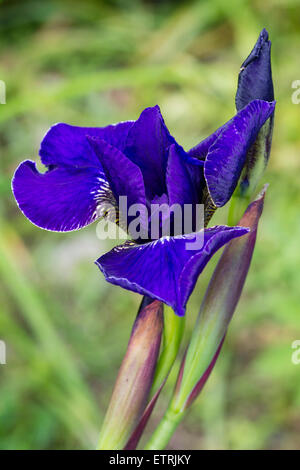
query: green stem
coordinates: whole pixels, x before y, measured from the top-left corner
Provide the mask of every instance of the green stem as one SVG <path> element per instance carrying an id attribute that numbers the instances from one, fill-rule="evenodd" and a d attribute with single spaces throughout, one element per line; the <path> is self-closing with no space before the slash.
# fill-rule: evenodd
<path id="1" fill-rule="evenodd" d="M 154 378 L 151 390 L 151 395 L 154 395 L 167 377 L 172 368 L 178 352 L 184 332 L 185 318 L 176 315 L 171 307 L 164 305 L 164 319 L 163 342 L 162 350 L 157 364 Z"/>
<path id="2" fill-rule="evenodd" d="M 240 220 L 248 206 L 250 202 L 250 198 L 249 195 L 243 196 L 240 194 L 240 190 L 238 186 L 232 197 L 230 202 L 228 214 L 228 225 L 231 226 L 237 225 L 239 220 Z"/>
<path id="3" fill-rule="evenodd" d="M 178 425 L 185 415 L 184 411 L 175 412 L 170 408 L 169 408 L 156 429 L 148 442 L 145 447 L 145 450 L 161 450 L 165 448 L 169 442 L 176 429 Z"/>

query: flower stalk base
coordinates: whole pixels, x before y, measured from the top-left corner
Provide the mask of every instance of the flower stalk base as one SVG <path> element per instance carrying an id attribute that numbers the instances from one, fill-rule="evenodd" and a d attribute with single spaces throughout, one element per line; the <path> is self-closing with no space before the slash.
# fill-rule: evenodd
<path id="1" fill-rule="evenodd" d="M 185 411 L 174 412 L 172 409 L 169 409 L 164 416 L 153 434 L 145 447 L 145 450 L 163 450 L 168 444 L 178 425 L 185 415 Z"/>

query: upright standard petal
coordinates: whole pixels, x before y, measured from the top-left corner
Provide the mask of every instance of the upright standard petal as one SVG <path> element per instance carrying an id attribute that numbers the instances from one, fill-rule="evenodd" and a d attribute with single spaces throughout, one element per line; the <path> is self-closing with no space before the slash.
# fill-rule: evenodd
<path id="1" fill-rule="evenodd" d="M 248 151 L 255 140 L 261 128 L 274 111 L 275 106 L 275 102 L 270 103 L 262 100 L 254 100 L 244 108 L 233 118 L 228 122 L 223 131 L 218 138 L 210 148 L 205 161 L 204 169 L 204 173 L 210 195 L 214 203 L 218 207 L 223 206 L 230 198 L 236 186 L 245 162 Z"/>
<path id="2" fill-rule="evenodd" d="M 181 226 L 175 229 L 176 224 L 174 224 L 174 234 L 179 234 L 197 231 L 203 227 L 202 221 L 197 213 L 199 210 L 199 205 L 202 201 L 202 195 L 205 184 L 203 173 L 203 162 L 196 160 L 188 156 L 184 150 L 177 144 L 172 144 L 169 150 L 169 154 L 167 166 L 166 179 L 169 203 L 170 208 L 174 205 L 181 205 L 184 215 Z M 190 220 L 185 220 L 188 216 Z M 186 224 L 189 224 L 188 228 Z"/>
<path id="3" fill-rule="evenodd" d="M 133 204 L 140 203 L 146 205 L 145 188 L 142 173 L 138 166 L 133 163 L 120 151 L 115 147 L 106 143 L 104 140 L 87 137 L 101 163 L 108 181 L 115 197 L 117 199 L 121 196 L 127 196 L 129 206 Z"/>
<path id="4" fill-rule="evenodd" d="M 274 101 L 274 93 L 272 77 L 270 51 L 271 53 L 271 43 L 268 38 L 268 33 L 264 28 L 260 34 L 258 39 L 253 49 L 247 59 L 243 63 L 240 70 L 238 81 L 238 85 L 236 97 L 236 107 L 238 111 L 255 99 L 259 99 L 267 101 Z"/>
<path id="5" fill-rule="evenodd" d="M 169 150 L 169 154 L 167 166 L 166 179 L 167 188 L 170 205 L 175 204 L 196 204 L 198 201 L 197 194 L 197 190 L 193 183 L 184 160 L 184 150 L 176 144 L 172 144 Z"/>
<path id="6" fill-rule="evenodd" d="M 54 165 L 58 166 L 65 165 L 72 166 L 80 168 L 94 166 L 99 166 L 99 162 L 86 138 L 87 135 L 101 139 L 123 151 L 129 129 L 133 126 L 133 121 L 128 121 L 105 127 L 81 127 L 60 123 L 56 124 L 49 129 L 41 143 L 40 151 L 40 155 L 42 163 L 47 166 Z"/>
<path id="7" fill-rule="evenodd" d="M 189 176 L 192 183 L 194 195 L 195 195 L 195 203 L 201 203 L 203 199 L 203 191 L 206 186 L 204 175 L 204 161 L 190 155 L 189 152 L 185 152 L 177 143 L 175 148 L 180 148 L 181 161 L 183 161 L 185 168 Z"/>
<path id="8" fill-rule="evenodd" d="M 130 160 L 136 164 L 141 169 L 144 179 L 147 196 L 151 201 L 155 195 L 159 196 L 166 192 L 165 175 L 168 151 L 171 144 L 175 143 L 175 139 L 170 134 L 165 124 L 158 106 L 151 108 L 146 108 L 141 114 L 139 118 L 133 125 L 129 131 L 124 152 Z"/>
<path id="9" fill-rule="evenodd" d="M 103 140 L 88 137 L 89 142 L 100 161 L 111 189 L 118 204 L 121 196 L 126 196 L 127 198 L 126 210 L 138 203 L 140 207 L 140 212 L 145 211 L 140 215 L 143 228 L 147 229 L 147 210 L 146 203 L 145 188 L 142 174 L 140 169 L 120 151 L 116 148 L 110 145 Z M 131 217 L 127 218 L 127 214 L 123 214 L 127 219 L 130 224 Z M 122 208 L 119 205 L 121 212 Z"/>
<path id="10" fill-rule="evenodd" d="M 103 173 L 98 168 L 87 168 L 81 169 L 62 167 L 54 168 L 43 174 L 38 172 L 35 162 L 28 160 L 21 163 L 15 173 L 12 183 L 13 192 L 20 209 L 31 222 L 44 229 L 56 231 L 68 231 L 78 229 L 96 220 L 99 215 L 97 209 L 102 201 L 112 201 L 112 195 Z"/>
<path id="11" fill-rule="evenodd" d="M 202 270 L 216 251 L 232 239 L 245 234 L 249 231 L 245 228 L 235 227 L 217 226 L 201 232 L 203 242 L 200 249 L 192 249 L 188 246 L 195 238 L 195 234 L 172 237 L 165 237 L 155 241 L 141 245 L 130 242 L 115 248 L 100 258 L 96 262 L 108 282 L 139 293 L 162 301 L 171 306 L 179 316 L 183 316 L 188 299 Z"/>

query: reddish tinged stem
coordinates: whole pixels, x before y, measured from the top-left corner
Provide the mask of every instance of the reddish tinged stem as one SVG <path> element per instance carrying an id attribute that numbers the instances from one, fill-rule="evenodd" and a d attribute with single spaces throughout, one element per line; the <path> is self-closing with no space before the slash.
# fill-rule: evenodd
<path id="1" fill-rule="evenodd" d="M 159 397 L 161 391 L 165 383 L 165 380 L 150 401 L 144 412 L 140 421 L 138 425 L 130 437 L 129 440 L 124 448 L 124 450 L 135 450 L 143 433 L 146 426 L 151 416 L 152 412 Z"/>
<path id="2" fill-rule="evenodd" d="M 104 422 L 100 437 L 99 449 L 122 449 L 126 444 L 132 432 L 137 425 L 145 409 L 153 378 L 160 347 L 162 331 L 163 331 L 163 308 L 162 303 L 158 301 L 154 301 L 143 309 L 139 313 L 134 324 L 126 353 L 119 371 L 107 413 Z"/>

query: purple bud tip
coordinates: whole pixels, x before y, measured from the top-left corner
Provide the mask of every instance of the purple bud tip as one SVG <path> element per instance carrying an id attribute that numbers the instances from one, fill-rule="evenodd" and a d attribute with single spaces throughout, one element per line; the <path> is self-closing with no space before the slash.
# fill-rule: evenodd
<path id="1" fill-rule="evenodd" d="M 243 63 L 240 70 L 238 81 L 238 86 L 236 96 L 236 108 L 239 110 L 246 106 L 250 102 L 255 99 L 260 99 L 266 101 L 274 101 L 274 93 L 271 66 L 271 58 L 270 54 L 271 50 L 271 42 L 265 28 L 261 32 L 255 45 L 248 57 Z"/>

